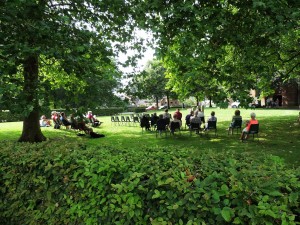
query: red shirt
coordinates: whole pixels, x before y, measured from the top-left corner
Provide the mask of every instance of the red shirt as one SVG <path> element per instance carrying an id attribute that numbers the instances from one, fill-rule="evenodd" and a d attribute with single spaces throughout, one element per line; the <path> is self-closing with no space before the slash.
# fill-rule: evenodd
<path id="1" fill-rule="evenodd" d="M 258 121 L 255 119 L 251 119 L 247 125 L 247 131 L 251 130 L 250 129 L 250 126 L 253 124 L 258 124 Z"/>
<path id="2" fill-rule="evenodd" d="M 182 113 L 181 113 L 178 111 L 177 111 L 174 113 L 173 118 L 174 116 L 175 115 L 178 120 L 181 120 L 182 118 Z"/>

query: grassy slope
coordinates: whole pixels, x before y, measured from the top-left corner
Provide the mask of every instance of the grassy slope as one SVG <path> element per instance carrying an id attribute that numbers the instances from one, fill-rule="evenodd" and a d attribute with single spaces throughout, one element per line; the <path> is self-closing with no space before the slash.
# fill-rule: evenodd
<path id="1" fill-rule="evenodd" d="M 105 123 L 99 128 L 95 129 L 96 132 L 105 134 L 106 138 L 96 139 L 92 139 L 84 137 L 77 137 L 74 132 L 63 130 L 55 130 L 51 127 L 42 129 L 44 133 L 49 139 L 56 140 L 63 138 L 74 139 L 81 139 L 89 145 L 111 145 L 120 148 L 132 148 L 143 151 L 143 146 L 169 146 L 171 149 L 173 145 L 191 148 L 191 154 L 201 154 L 202 150 L 222 151 L 226 151 L 230 150 L 242 152 L 250 152 L 254 154 L 272 154 L 282 157 L 291 166 L 295 165 L 300 167 L 300 126 L 295 124 L 299 111 L 295 110 L 271 109 L 263 109 L 249 110 L 241 109 L 241 114 L 244 119 L 249 119 L 250 112 L 255 111 L 260 124 L 260 141 L 250 139 L 248 142 L 244 143 L 239 142 L 239 134 L 227 135 L 227 129 L 235 109 L 213 109 L 216 113 L 218 120 L 218 136 L 214 137 L 212 133 L 208 137 L 204 136 L 191 135 L 186 131 L 182 131 L 182 135 L 177 135 L 174 137 L 160 138 L 156 138 L 154 132 L 142 132 L 140 126 L 120 126 L 112 125 L 110 121 L 110 117 L 100 117 L 99 119 Z M 5 140 L 16 141 L 21 134 L 22 126 L 22 122 L 16 122 L 12 123 L 0 123 L 0 141 Z M 211 109 L 206 109 L 205 114 L 206 118 L 210 115 Z M 184 117 L 189 112 L 185 108 L 182 112 Z"/>

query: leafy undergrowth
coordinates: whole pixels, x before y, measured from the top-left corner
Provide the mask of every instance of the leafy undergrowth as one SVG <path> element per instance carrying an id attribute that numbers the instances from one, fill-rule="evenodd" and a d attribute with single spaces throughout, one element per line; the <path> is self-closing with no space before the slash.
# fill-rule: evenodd
<path id="1" fill-rule="evenodd" d="M 219 152 L 205 151 L 200 154 L 192 155 L 190 149 L 180 148 L 153 147 L 120 149 L 110 146 L 92 146 L 77 142 L 60 139 L 36 144 L 16 143 L 8 141 L 2 141 L 0 155 L 0 221 L 5 224 L 163 224 L 299 224 L 300 209 L 299 205 L 300 181 L 299 183 L 300 171 L 287 169 L 280 158 L 272 156 L 253 156 L 248 153 Z"/>

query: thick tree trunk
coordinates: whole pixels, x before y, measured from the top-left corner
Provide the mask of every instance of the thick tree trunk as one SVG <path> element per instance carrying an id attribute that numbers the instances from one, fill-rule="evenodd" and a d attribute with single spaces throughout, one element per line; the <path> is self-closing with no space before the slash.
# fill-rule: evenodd
<path id="1" fill-rule="evenodd" d="M 159 108 L 158 103 L 159 100 L 157 96 L 155 97 L 156 101 L 156 108 L 158 109 Z"/>
<path id="2" fill-rule="evenodd" d="M 39 115 L 38 92 L 38 56 L 30 56 L 25 60 L 24 65 L 24 86 L 23 91 L 25 100 L 28 105 L 32 105 L 33 107 L 32 111 L 24 118 L 23 125 L 23 129 L 21 137 L 19 138 L 19 142 L 41 142 L 46 140 L 46 137 L 42 134 L 39 123 Z"/>

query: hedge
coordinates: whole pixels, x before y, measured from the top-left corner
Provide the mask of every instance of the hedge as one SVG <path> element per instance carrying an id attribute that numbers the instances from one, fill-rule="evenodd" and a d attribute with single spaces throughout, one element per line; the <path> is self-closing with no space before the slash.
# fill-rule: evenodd
<path id="1" fill-rule="evenodd" d="M 287 169 L 279 158 L 275 157 L 262 158 L 240 153 L 218 153 L 208 152 L 201 154 L 191 154 L 191 150 L 175 148 L 171 150 L 169 148 L 117 149 L 105 146 L 101 147 L 89 147 L 82 143 L 62 139 L 35 144 L 16 143 L 5 141 L 1 142 L 0 161 L 0 220 L 4 224 L 156 224 L 287 224 L 300 224 L 299 216 L 300 212 L 299 201 L 300 186 L 299 179 L 300 171 Z"/>
<path id="2" fill-rule="evenodd" d="M 21 118 L 23 118 L 21 114 L 12 114 L 10 111 L 6 110 L 0 110 L 0 122 L 11 122 L 24 120 Z"/>
<path id="3" fill-rule="evenodd" d="M 108 108 L 90 109 L 86 111 L 90 111 L 89 110 L 93 111 L 93 114 L 99 116 L 108 116 L 117 114 L 124 111 L 124 108 L 122 107 L 110 107 L 112 108 Z M 21 121 L 23 120 L 23 116 L 20 114 L 12 114 L 10 111 L 6 110 L 4 111 L 0 110 L 0 122 L 12 122 Z M 68 115 L 75 112 L 69 110 L 61 109 L 52 109 L 46 112 L 41 112 L 41 115 L 46 115 L 47 118 L 51 118 L 51 112 L 53 111 L 64 112 Z"/>

